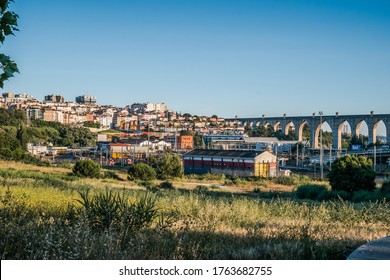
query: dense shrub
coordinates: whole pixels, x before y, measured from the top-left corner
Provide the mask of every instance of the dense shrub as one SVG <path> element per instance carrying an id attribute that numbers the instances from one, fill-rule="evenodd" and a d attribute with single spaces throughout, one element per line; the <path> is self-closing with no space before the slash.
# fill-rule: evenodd
<path id="1" fill-rule="evenodd" d="M 356 202 L 373 202 L 382 200 L 384 197 L 379 190 L 374 191 L 360 190 L 358 191 L 353 193 L 351 200 L 351 201 Z"/>
<path id="2" fill-rule="evenodd" d="M 381 192 L 384 194 L 390 194 L 390 181 L 386 181 L 384 182 L 383 183 L 381 188 Z"/>
<path id="3" fill-rule="evenodd" d="M 12 149 L 6 148 L 0 148 L 0 159 L 8 160 L 12 160 L 12 156 L 13 154 L 11 150 Z"/>
<path id="4" fill-rule="evenodd" d="M 150 166 L 146 164 L 140 163 L 142 164 L 137 164 L 135 165 L 130 167 L 128 171 L 128 179 L 131 180 L 140 180 L 147 181 L 156 179 L 156 171 Z"/>
<path id="5" fill-rule="evenodd" d="M 209 191 L 209 187 L 204 185 L 198 185 L 197 187 L 196 185 L 195 192 L 199 193 L 203 193 Z"/>
<path id="6" fill-rule="evenodd" d="M 174 187 L 172 183 L 173 182 L 167 181 L 163 181 L 165 182 L 161 182 L 159 185 L 159 188 L 164 189 L 174 189 Z"/>
<path id="7" fill-rule="evenodd" d="M 351 199 L 351 193 L 344 191 L 331 191 L 329 194 L 329 199 L 335 200 L 339 200 L 346 201 Z"/>
<path id="8" fill-rule="evenodd" d="M 164 153 L 162 157 L 161 157 L 156 160 L 156 170 L 158 178 L 165 180 L 166 179 L 178 177 L 182 177 L 183 173 L 183 171 L 182 162 L 178 154 L 174 154 L 172 155 L 168 153 Z"/>
<path id="9" fill-rule="evenodd" d="M 147 191 L 154 192 L 159 192 L 160 190 L 158 186 L 152 181 L 142 181 L 138 182 L 138 185 L 146 188 Z"/>
<path id="10" fill-rule="evenodd" d="M 284 185 L 291 186 L 295 185 L 296 183 L 295 177 L 291 176 L 278 176 L 280 177 L 276 177 L 274 180 L 275 183 L 278 184 Z"/>
<path id="11" fill-rule="evenodd" d="M 360 156 L 356 156 L 346 155 L 335 160 L 334 164 L 332 166 L 332 170 L 329 172 L 328 177 L 333 190 L 341 190 L 349 192 L 353 192 L 361 190 L 374 190 L 376 185 L 375 180 L 375 173 L 372 166 L 372 161 L 366 157 Z"/>
<path id="12" fill-rule="evenodd" d="M 244 184 L 248 181 L 247 180 L 246 178 L 242 178 L 238 176 L 228 176 L 227 180 L 226 178 L 225 180 L 225 184 L 228 185 L 237 185 Z"/>
<path id="13" fill-rule="evenodd" d="M 296 194 L 298 198 L 303 199 L 321 200 L 329 198 L 327 196 L 328 190 L 326 186 L 322 185 L 302 185 L 296 189 Z"/>
<path id="14" fill-rule="evenodd" d="M 96 163 L 95 163 L 91 160 L 81 160 L 77 162 L 73 168 L 73 172 L 76 176 L 85 177 L 96 178 L 99 176 L 100 172 L 100 166 Z"/>
<path id="15" fill-rule="evenodd" d="M 253 193 L 261 193 L 261 189 L 259 188 L 254 188 Z"/>

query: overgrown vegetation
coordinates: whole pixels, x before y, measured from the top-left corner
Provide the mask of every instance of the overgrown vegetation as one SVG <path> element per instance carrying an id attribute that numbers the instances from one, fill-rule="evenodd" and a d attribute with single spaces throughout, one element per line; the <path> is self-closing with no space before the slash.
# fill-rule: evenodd
<path id="1" fill-rule="evenodd" d="M 386 181 L 382 183 L 381 192 L 384 194 L 390 194 L 390 180 L 389 180 L 387 181 Z"/>
<path id="2" fill-rule="evenodd" d="M 321 200 L 326 199 L 326 195 L 328 191 L 327 187 L 323 185 L 302 185 L 297 188 L 296 193 L 297 197 L 301 199 Z"/>
<path id="3" fill-rule="evenodd" d="M 273 178 L 273 181 L 277 184 L 285 185 L 289 186 L 300 185 L 309 183 L 311 179 L 310 178 L 306 176 L 302 176 L 293 174 L 294 175 L 288 176 L 281 176 Z"/>
<path id="4" fill-rule="evenodd" d="M 0 175 L 0 251 L 1 259 L 343 259 L 356 248 L 367 241 L 390 234 L 390 209 L 388 201 L 382 198 L 362 203 L 348 202 L 339 198 L 319 201 L 294 199 L 295 193 L 286 193 L 286 197 L 273 198 L 260 191 L 251 195 L 226 193 L 212 186 L 193 187 L 193 191 L 170 188 L 171 182 L 163 183 L 166 187 L 150 184 L 152 188 L 156 187 L 158 192 L 130 189 L 131 182 L 118 182 L 108 187 L 103 179 L 81 179 L 64 170 L 44 167 L 45 171 L 31 170 L 2 169 Z M 355 192 L 355 201 L 363 192 Z M 314 193 L 321 193 L 324 188 L 320 187 Z M 369 194 L 382 194 L 378 191 Z"/>
<path id="5" fill-rule="evenodd" d="M 98 193 L 91 197 L 90 194 L 89 188 L 87 191 L 79 192 L 81 199 L 76 200 L 82 205 L 82 208 L 78 210 L 80 216 L 85 216 L 92 230 L 112 230 L 129 232 L 133 232 L 149 226 L 158 215 L 158 210 L 156 206 L 156 199 L 147 194 L 141 197 L 135 202 L 130 202 L 129 194 L 125 192 L 119 193 L 107 189 L 103 192 Z"/>
<path id="6" fill-rule="evenodd" d="M 137 164 L 133 166 L 131 166 L 128 170 L 128 179 L 131 180 L 140 180 L 147 181 L 156 179 L 156 177 L 157 175 L 155 170 L 150 166 L 146 164 L 140 163 L 142 164 Z"/>
<path id="7" fill-rule="evenodd" d="M 56 146 L 64 146 L 68 147 L 75 146 L 83 146 L 81 147 L 91 146 L 95 145 L 96 141 L 96 135 L 92 133 L 89 129 L 85 127 L 81 127 L 66 125 L 62 124 L 58 122 L 49 122 L 38 119 L 34 119 L 32 122 L 29 133 L 34 134 L 37 142 L 32 142 L 35 143 L 49 142 Z"/>
<path id="8" fill-rule="evenodd" d="M 75 176 L 86 177 L 95 178 L 99 177 L 100 173 L 100 168 L 99 164 L 96 163 L 91 160 L 78 160 L 72 170 L 73 174 L 77 175 Z"/>
<path id="9" fill-rule="evenodd" d="M 27 143 L 29 142 L 35 144 L 48 144 L 50 143 L 59 146 L 71 146 L 75 145 L 82 146 L 89 146 L 95 144 L 95 136 L 86 128 L 81 128 L 69 126 L 54 122 L 47 122 L 40 120 L 32 120 L 32 126 L 26 126 L 27 119 L 24 111 L 16 110 L 8 110 L 0 107 L 0 159 L 19 161 L 39 165 L 49 165 L 49 162 L 37 158 L 27 152 Z"/>
<path id="10" fill-rule="evenodd" d="M 347 155 L 336 159 L 332 166 L 332 170 L 329 172 L 328 177 L 333 190 L 340 191 L 346 191 L 350 193 L 362 190 L 370 191 L 374 190 L 376 185 L 375 180 L 375 173 L 373 169 L 371 159 L 361 156 Z"/>
<path id="11" fill-rule="evenodd" d="M 178 154 L 174 154 L 164 153 L 163 156 L 156 159 L 155 166 L 156 171 L 158 178 L 165 180 L 168 179 L 178 177 L 182 177 L 183 173 L 182 161 Z"/>

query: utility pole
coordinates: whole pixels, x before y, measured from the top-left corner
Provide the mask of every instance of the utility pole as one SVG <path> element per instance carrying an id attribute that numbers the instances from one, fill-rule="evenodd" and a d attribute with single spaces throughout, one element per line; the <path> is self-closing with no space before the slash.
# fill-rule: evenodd
<path id="1" fill-rule="evenodd" d="M 321 174 L 321 178 L 322 180 L 324 176 L 323 171 L 323 145 L 322 128 L 322 118 L 323 112 L 321 111 L 319 112 L 320 118 L 320 146 L 321 144 L 320 149 L 320 164 Z"/>
<path id="2" fill-rule="evenodd" d="M 103 164 L 102 153 L 102 146 L 100 149 L 100 165 L 102 168 Z"/>
<path id="3" fill-rule="evenodd" d="M 148 124 L 147 137 L 147 164 L 149 164 L 149 144 L 150 140 L 149 129 L 149 122 L 148 120 Z"/>
<path id="4" fill-rule="evenodd" d="M 374 142 L 374 172 L 376 172 L 376 146 Z"/>
<path id="5" fill-rule="evenodd" d="M 121 166 L 125 165 L 124 164 L 123 159 L 123 146 L 121 146 Z"/>
<path id="6" fill-rule="evenodd" d="M 296 165 L 298 168 L 299 162 L 299 144 L 297 141 L 297 146 L 296 161 Z"/>

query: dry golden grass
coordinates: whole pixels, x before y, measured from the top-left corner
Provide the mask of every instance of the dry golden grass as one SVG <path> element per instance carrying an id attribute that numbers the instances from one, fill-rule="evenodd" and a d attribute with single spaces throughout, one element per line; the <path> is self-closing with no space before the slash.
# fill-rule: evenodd
<path id="1" fill-rule="evenodd" d="M 358 204 L 340 201 L 317 202 L 295 201 L 291 198 L 285 199 L 273 199 L 244 195 L 252 192 L 255 187 L 263 192 L 272 191 L 288 193 L 295 187 L 280 185 L 265 181 L 215 187 L 207 181 L 191 182 L 184 180 L 174 181 L 175 190 L 158 190 L 154 193 L 149 192 L 134 182 L 109 179 L 81 179 L 67 175 L 71 169 L 32 166 L 18 163 L 0 162 L 0 169 L 4 171 L 0 177 L 0 219 L 5 226 L 0 229 L 0 254 L 2 258 L 43 259 L 300 259 L 343 259 L 357 247 L 367 241 L 390 235 L 390 210 L 388 202 L 382 202 Z M 78 192 L 90 188 L 93 195 L 109 189 L 127 192 L 131 199 L 147 194 L 156 197 L 156 205 L 166 222 L 155 220 L 150 228 L 129 234 L 126 228 L 97 232 L 90 228 L 88 222 L 79 217 L 67 212 L 68 205 L 74 205 L 77 209 L 81 207 L 77 201 L 80 197 Z M 193 192 L 199 184 L 208 185 L 207 192 Z M 11 204 L 5 198 L 8 189 L 14 197 Z"/>
<path id="2" fill-rule="evenodd" d="M 30 164 L 26 164 L 19 162 L 8 161 L 0 160 L 0 169 L 5 169 L 24 170 L 22 171 L 31 170 L 38 171 L 46 173 L 59 174 L 66 174 L 70 172 L 71 170 L 66 168 L 56 167 L 52 167 L 38 166 Z"/>

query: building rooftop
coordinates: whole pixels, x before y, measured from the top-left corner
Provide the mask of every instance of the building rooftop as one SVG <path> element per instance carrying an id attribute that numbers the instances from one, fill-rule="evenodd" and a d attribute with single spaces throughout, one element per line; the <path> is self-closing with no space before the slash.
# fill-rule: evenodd
<path id="1" fill-rule="evenodd" d="M 229 157 L 250 158 L 255 158 L 256 156 L 260 154 L 260 153 L 255 151 L 229 150 L 211 150 L 195 149 L 183 155 L 186 156 L 208 156 Z"/>
<path id="2" fill-rule="evenodd" d="M 271 143 L 271 142 L 275 143 L 279 141 L 276 137 L 244 137 L 243 139 L 245 143 Z"/>

